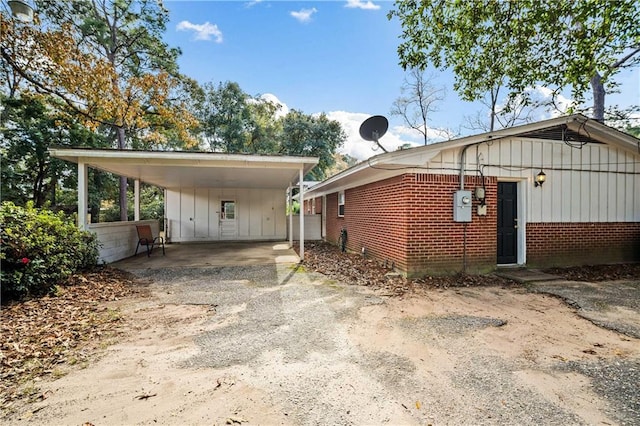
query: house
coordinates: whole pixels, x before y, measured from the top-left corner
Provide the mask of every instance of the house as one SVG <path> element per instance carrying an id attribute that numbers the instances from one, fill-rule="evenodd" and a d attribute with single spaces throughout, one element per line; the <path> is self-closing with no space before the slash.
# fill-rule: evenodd
<path id="1" fill-rule="evenodd" d="M 117 150 L 64 148 L 53 148 L 49 150 L 51 156 L 78 164 L 78 220 L 80 227 L 96 233 L 101 244 L 100 260 L 108 263 L 134 255 L 137 241 L 135 224 L 151 224 L 155 236 L 161 230 L 158 221 L 140 221 L 139 188 L 140 181 L 152 184 L 164 189 L 165 214 L 164 226 L 165 238 L 174 243 L 229 241 L 284 241 L 288 235 L 291 245 L 293 236 L 293 219 L 287 227 L 287 195 L 319 161 L 317 157 L 272 156 L 194 152 Z M 135 221 L 91 224 L 87 217 L 88 195 L 88 168 L 94 168 L 134 179 Z M 304 242 L 304 215 L 299 223 L 298 238 Z M 302 185 L 298 196 L 304 200 L 304 185 Z M 305 258 L 303 249 L 299 258 Z"/>
<path id="2" fill-rule="evenodd" d="M 445 274 L 463 271 L 473 273 L 490 271 L 505 265 L 543 267 L 640 261 L 640 140 L 582 115 L 577 114 L 439 143 L 375 156 L 334 176 L 315 186 L 307 193 L 305 209 L 322 215 L 322 237 L 331 243 L 337 242 L 342 228 L 347 231 L 347 249 L 390 264 L 410 277 L 428 274 Z"/>

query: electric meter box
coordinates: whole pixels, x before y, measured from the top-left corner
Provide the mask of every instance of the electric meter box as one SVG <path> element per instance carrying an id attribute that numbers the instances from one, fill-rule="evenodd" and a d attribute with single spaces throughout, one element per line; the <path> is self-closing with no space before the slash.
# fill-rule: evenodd
<path id="1" fill-rule="evenodd" d="M 472 195 L 471 191 L 464 190 L 460 190 L 455 192 L 454 196 L 453 207 L 453 218 L 455 222 L 471 222 L 472 216 L 472 203 L 471 199 Z"/>

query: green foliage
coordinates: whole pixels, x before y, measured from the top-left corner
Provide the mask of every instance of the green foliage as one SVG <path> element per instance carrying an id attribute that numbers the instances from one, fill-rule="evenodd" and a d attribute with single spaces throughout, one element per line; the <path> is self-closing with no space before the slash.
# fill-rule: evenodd
<path id="1" fill-rule="evenodd" d="M 625 129 L 625 132 L 634 136 L 637 138 L 640 138 L 640 126 L 630 126 Z"/>
<path id="2" fill-rule="evenodd" d="M 55 109 L 56 103 L 53 98 L 25 95 L 21 98 L 2 98 L 5 109 L 3 113 L 3 125 L 0 129 L 1 177 L 2 200 L 24 205 L 29 199 L 33 201 L 36 207 L 42 207 L 47 201 L 55 204 L 56 190 L 59 184 L 69 180 L 75 169 L 71 164 L 50 157 L 47 150 L 52 146 L 98 147 L 104 145 L 104 138 L 73 121 L 57 113 Z"/>
<path id="3" fill-rule="evenodd" d="M 162 189 L 148 184 L 141 183 L 140 192 L 140 220 L 160 220 L 164 218 L 164 198 Z M 111 222 L 120 220 L 119 206 L 115 205 L 100 213 L 100 222 Z M 128 200 L 128 220 L 134 220 L 134 193 L 129 190 L 127 194 Z"/>
<path id="4" fill-rule="evenodd" d="M 346 139 L 346 135 L 338 121 L 329 120 L 325 113 L 318 116 L 307 115 L 293 109 L 283 119 L 283 130 L 280 154 L 319 157 L 319 163 L 305 179 L 322 180 L 326 177 L 325 173 L 335 162 L 333 155 Z"/>
<path id="5" fill-rule="evenodd" d="M 247 101 L 249 95 L 242 91 L 239 85 L 234 82 L 219 83 L 217 89 L 211 82 L 204 85 L 205 95 L 200 114 L 200 119 L 203 133 L 212 151 L 217 152 L 236 153 L 244 151 L 246 132 L 246 124 L 249 119 L 250 110 Z"/>
<path id="6" fill-rule="evenodd" d="M 286 116 L 278 118 L 278 112 L 281 106 L 260 97 L 253 97 L 244 92 L 236 82 L 225 82 L 215 86 L 210 83 L 205 85 L 202 97 L 195 106 L 200 123 L 201 136 L 212 151 L 229 153 L 276 154 L 296 156 L 314 156 L 319 158 L 319 163 L 307 178 L 321 180 L 326 176 L 326 172 L 334 163 L 333 155 L 346 139 L 346 135 L 338 122 L 329 120 L 325 114 L 315 115 L 308 115 L 296 110 L 290 111 Z"/>
<path id="7" fill-rule="evenodd" d="M 483 0 L 466 2 L 445 0 L 422 2 L 414 0 L 398 0 L 388 18 L 398 17 L 402 26 L 402 42 L 398 48 L 400 63 L 405 68 L 416 67 L 424 69 L 429 63 L 440 69 L 451 68 L 456 76 L 455 88 L 465 100 L 479 100 L 485 93 L 505 85 L 513 96 L 524 93 L 524 89 L 541 84 L 559 89 L 571 89 L 574 100 L 579 103 L 583 102 L 590 85 L 594 91 L 594 115 L 604 113 L 604 87 L 612 89 L 615 84 L 613 77 L 624 67 L 637 65 L 640 60 L 640 3 L 636 0 L 523 0 L 513 1 Z M 597 102 L 597 90 L 602 90 L 601 106 Z"/>
<path id="8" fill-rule="evenodd" d="M 299 201 L 293 200 L 291 204 L 292 205 L 287 204 L 286 209 L 286 215 L 292 214 L 296 215 L 300 214 L 300 205 Z"/>
<path id="9" fill-rule="evenodd" d="M 0 273 L 3 298 L 15 299 L 30 296 L 38 296 L 54 291 L 56 285 L 63 282 L 76 271 L 95 266 L 98 258 L 98 242 L 95 234 L 77 229 L 73 220 L 68 219 L 63 213 L 56 214 L 48 210 L 35 208 L 30 201 L 25 207 L 20 207 L 10 202 L 3 202 L 0 208 L 0 221 L 3 225 L 0 235 L 1 242 L 0 257 L 2 269 Z"/>

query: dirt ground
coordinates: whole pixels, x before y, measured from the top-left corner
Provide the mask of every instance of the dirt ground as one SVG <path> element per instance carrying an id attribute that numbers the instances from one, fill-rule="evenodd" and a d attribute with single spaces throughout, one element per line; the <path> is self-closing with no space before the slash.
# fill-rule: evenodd
<path id="1" fill-rule="evenodd" d="M 578 315 L 577 310 L 558 297 L 532 292 L 526 287 L 500 285 L 476 287 L 418 287 L 400 297 L 389 295 L 388 289 L 346 285 L 300 267 L 160 270 L 146 278 L 145 293 L 119 300 L 101 302 L 111 309 L 118 309 L 128 325 L 128 332 L 85 364 L 68 366 L 61 377 L 36 383 L 42 398 L 37 402 L 19 405 L 3 420 L 4 424 L 293 424 L 640 424 L 640 339 L 601 327 Z M 637 310 L 623 311 L 637 323 Z"/>

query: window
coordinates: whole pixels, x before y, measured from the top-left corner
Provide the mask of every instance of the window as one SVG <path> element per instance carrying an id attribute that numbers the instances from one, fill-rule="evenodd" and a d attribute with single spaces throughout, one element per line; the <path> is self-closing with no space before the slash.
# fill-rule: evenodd
<path id="1" fill-rule="evenodd" d="M 221 201 L 221 209 L 220 218 L 223 220 L 231 220 L 235 219 L 235 201 Z"/>
<path id="2" fill-rule="evenodd" d="M 345 203 L 345 195 L 344 191 L 340 191 L 338 194 L 338 216 L 340 217 L 344 217 Z"/>
<path id="3" fill-rule="evenodd" d="M 316 214 L 316 200 L 314 197 L 311 202 L 311 214 Z"/>

